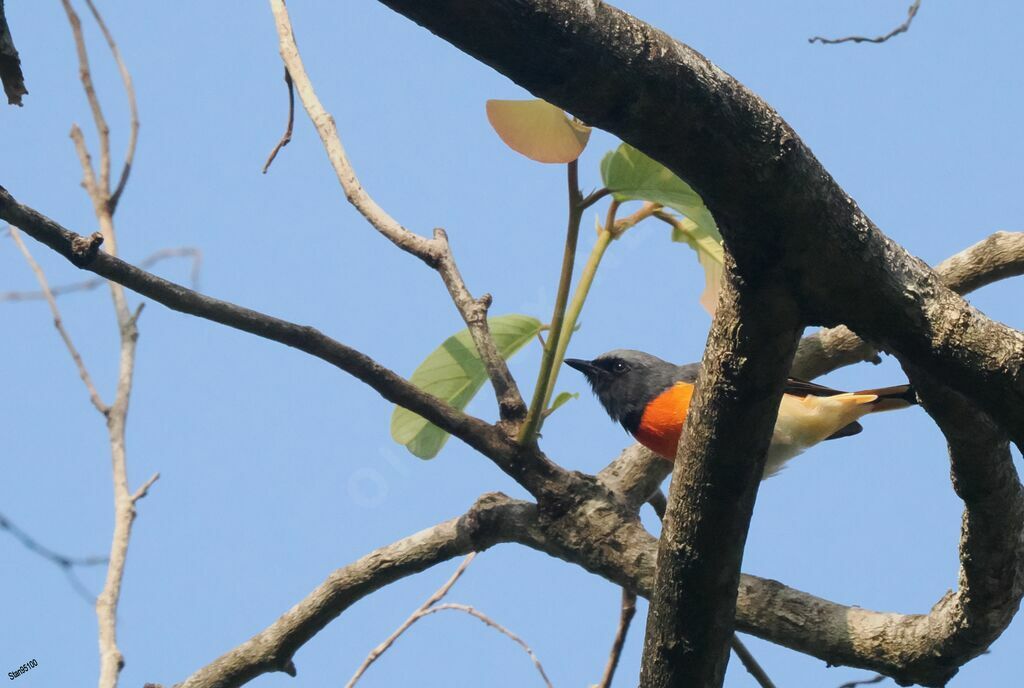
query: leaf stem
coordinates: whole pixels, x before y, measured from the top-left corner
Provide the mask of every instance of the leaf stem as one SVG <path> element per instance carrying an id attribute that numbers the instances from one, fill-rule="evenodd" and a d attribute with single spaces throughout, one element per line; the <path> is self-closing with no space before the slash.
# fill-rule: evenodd
<path id="1" fill-rule="evenodd" d="M 519 434 L 519 443 L 533 442 L 543 419 L 543 411 L 550 396 L 548 384 L 555 361 L 555 351 L 560 342 L 563 323 L 571 285 L 581 219 L 583 211 L 582 198 L 578 182 L 578 161 L 571 161 L 567 166 L 569 212 L 565 246 L 558 289 L 547 342 L 544 349 L 536 383 L 526 419 Z"/>
<path id="2" fill-rule="evenodd" d="M 620 203 L 613 199 L 609 206 L 605 225 L 601 230 L 582 271 L 571 302 L 568 307 L 561 335 L 558 339 L 554 354 L 554 365 L 550 371 L 543 404 L 543 408 L 548 408 L 560 370 L 560 365 L 566 352 L 575 327 L 604 254 L 611 241 L 618 238 L 622 233 L 615 230 L 615 217 Z"/>

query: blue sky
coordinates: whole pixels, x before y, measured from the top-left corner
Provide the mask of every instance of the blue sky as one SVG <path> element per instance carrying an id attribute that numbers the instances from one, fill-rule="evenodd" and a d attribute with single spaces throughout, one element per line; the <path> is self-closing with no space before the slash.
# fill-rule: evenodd
<path id="1" fill-rule="evenodd" d="M 390 407 L 362 384 L 294 350 L 150 305 L 141 318 L 137 381 L 129 422 L 129 473 L 134 487 L 158 469 L 163 476 L 139 507 L 119 614 L 124 685 L 177 681 L 272 622 L 334 570 L 378 546 L 459 514 L 483 491 L 523 492 L 492 465 L 455 440 L 432 462 L 419 461 L 389 439 Z M 202 291 L 318 328 L 405 374 L 461 323 L 436 275 L 380 238 L 346 204 L 311 126 L 300 111 L 294 138 L 265 177 L 258 171 L 285 124 L 285 97 L 273 23 L 265 3 L 101 3 L 137 85 L 142 128 L 136 166 L 116 217 L 124 257 L 139 261 L 159 249 L 191 245 L 203 250 Z M 881 34 L 905 18 L 906 2 L 790 1 L 771 3 L 622 2 L 622 6 L 701 51 L 776 107 L 880 227 L 914 254 L 933 264 L 999 229 L 1021 229 L 1019 36 L 1024 7 L 1007 0 L 972 4 L 926 1 L 910 32 L 884 45 L 811 46 L 808 35 Z M 564 234 L 564 170 L 531 162 L 506 149 L 485 122 L 485 99 L 528 97 L 519 87 L 375 2 L 297 3 L 291 9 L 299 45 L 320 96 L 334 117 L 364 186 L 401 222 L 420 233 L 443 225 L 471 290 L 494 294 L 493 313 L 550 314 Z M 923 613 L 956 581 L 960 504 L 950 488 L 943 438 L 920 409 L 870 418 L 863 435 L 817 447 L 761 487 L 743 569 L 846 604 Z M 49 547 L 73 555 L 106 553 L 113 519 L 107 438 L 41 303 L 0 304 L 0 415 L 4 420 L 0 511 Z M 67 24 L 58 2 L 10 2 L 6 8 L 31 91 L 23 108 L 0 109 L 0 182 L 19 199 L 79 232 L 93 231 L 95 222 L 67 130 L 77 121 L 94 141 Z M 530 642 L 557 687 L 598 681 L 617 622 L 619 592 L 613 585 L 539 553 L 506 545 L 479 555 L 449 599 L 475 605 Z M 692 254 L 657 225 L 641 225 L 608 251 L 569 354 L 586 358 L 616 347 L 640 348 L 680 362 L 699 359 L 710 320 L 696 302 L 704 281 Z M 97 674 L 95 615 L 56 569 L 0 531 L 0 672 L 39 660 L 18 686 L 84 685 Z M 422 621 L 365 675 L 361 685 L 477 685 L 541 685 L 527 657 L 512 643 L 463 615 L 439 615 Z M 367 653 L 451 574 L 453 562 L 393 585 L 350 609 L 296 655 L 299 677 L 262 676 L 252 686 L 342 685 Z M 629 442 L 573 373 L 559 387 L 584 393 L 547 423 L 542 444 L 552 458 L 573 469 L 596 472 Z M 112 395 L 117 332 L 107 294 L 100 290 L 61 299 L 64 318 L 104 394 Z M 838 667 L 752 639 L 748 644 L 779 686 L 835 686 L 869 673 Z M 1008 685 L 1019 677 L 1024 627 L 1018 621 L 986 655 L 964 668 L 952 686 Z M 116 162 L 126 139 L 126 106 L 99 33 L 85 20 L 96 81 L 113 129 Z M 1022 328 L 1018 283 L 1008 281 L 970 297 L 989 316 Z M 827 383 L 855 389 L 900 382 L 903 372 L 888 362 L 836 372 Z M 9 239 L 0 241 L 0 290 L 34 288 L 32 276 Z M 640 607 L 616 684 L 630 686 L 638 675 L 645 605 Z M 599 158 L 618 142 L 597 132 L 580 162 L 583 187 L 597 186 Z M 81 279 L 72 267 L 32 245 L 54 284 Z M 532 345 L 512 361 L 521 386 L 531 386 L 540 352 Z M 189 265 L 169 260 L 155 269 L 174 280 L 188 280 Z M 754 682 L 734 664 L 725 685 L 741 688 Z M 492 419 L 494 402 L 482 393 L 470 411 Z M 84 585 L 98 593 L 103 571 L 81 570 Z M 588 214 L 580 244 L 584 257 L 594 240 Z"/>

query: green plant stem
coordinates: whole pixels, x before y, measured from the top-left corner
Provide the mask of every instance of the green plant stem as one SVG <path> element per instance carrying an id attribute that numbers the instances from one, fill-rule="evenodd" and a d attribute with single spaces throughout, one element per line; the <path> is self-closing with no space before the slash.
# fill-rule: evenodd
<path id="1" fill-rule="evenodd" d="M 566 239 L 560 278 L 547 344 L 544 349 L 536 383 L 527 416 L 518 437 L 520 443 L 533 442 L 543 419 L 543 411 L 550 396 L 547 385 L 555 362 L 555 350 L 560 342 L 562 330 L 571 283 L 580 226 L 583 210 L 581 193 L 578 186 L 578 165 L 576 160 L 567 164 L 569 204 L 569 213 Z"/>
<path id="2" fill-rule="evenodd" d="M 615 218 L 619 203 L 613 200 L 609 207 L 607 219 L 585 264 L 571 302 L 567 309 L 564 325 L 556 346 L 553 359 L 555 364 L 550 371 L 542 408 L 548 408 L 560 370 L 560 365 L 563 360 L 580 314 L 587 298 L 598 268 L 605 252 L 610 243 L 622 233 L 614 230 Z M 553 338 L 549 337 L 549 343 Z"/>

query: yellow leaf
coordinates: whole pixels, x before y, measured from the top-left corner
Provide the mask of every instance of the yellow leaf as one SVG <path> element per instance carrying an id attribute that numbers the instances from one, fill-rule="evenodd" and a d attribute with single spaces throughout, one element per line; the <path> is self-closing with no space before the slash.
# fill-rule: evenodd
<path id="1" fill-rule="evenodd" d="M 504 143 L 514 150 L 535 161 L 545 163 L 568 163 L 577 159 L 589 140 L 591 128 L 571 119 L 560 109 L 540 99 L 528 100 L 487 100 L 486 107 L 488 120 Z"/>

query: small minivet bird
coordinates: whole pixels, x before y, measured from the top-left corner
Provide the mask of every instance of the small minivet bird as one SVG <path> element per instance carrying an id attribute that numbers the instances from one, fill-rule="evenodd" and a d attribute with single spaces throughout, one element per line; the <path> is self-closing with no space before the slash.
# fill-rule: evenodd
<path id="1" fill-rule="evenodd" d="M 673 460 L 689 407 L 700 366 L 696 363 L 678 366 L 647 353 L 634 350 L 613 350 L 592 360 L 565 359 L 565 363 L 584 374 L 599 400 L 613 420 L 618 422 L 639 442 L 666 459 Z M 912 386 L 906 385 L 853 392 L 844 392 L 790 377 L 786 385 L 767 458 L 764 476 L 768 477 L 782 468 L 785 462 L 821 441 L 855 435 L 863 429 L 857 420 L 868 413 L 905 408 L 918 402 Z"/>

